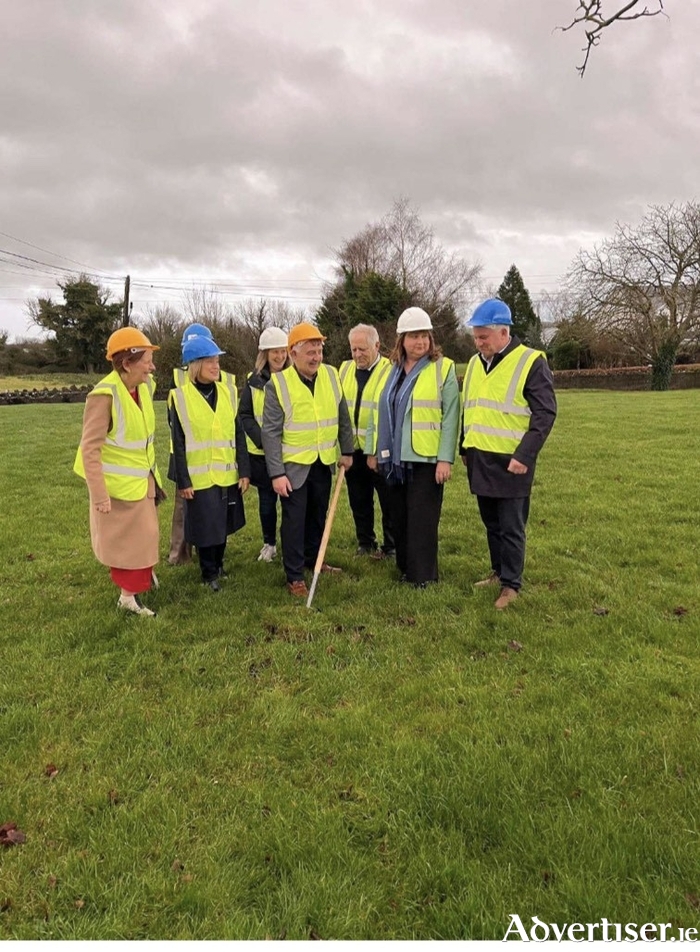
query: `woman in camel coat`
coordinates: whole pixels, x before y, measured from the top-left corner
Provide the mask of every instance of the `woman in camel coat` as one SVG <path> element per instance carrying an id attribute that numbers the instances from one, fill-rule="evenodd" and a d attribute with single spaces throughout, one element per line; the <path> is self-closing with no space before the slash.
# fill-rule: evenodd
<path id="1" fill-rule="evenodd" d="M 90 501 L 90 532 L 93 551 L 99 562 L 110 567 L 111 578 L 121 589 L 118 606 L 122 610 L 145 616 L 155 616 L 154 612 L 142 604 L 139 595 L 157 584 L 153 568 L 158 561 L 159 533 L 156 505 L 164 497 L 153 451 L 154 416 L 152 400 L 152 351 L 158 349 L 136 328 L 122 328 L 111 336 L 108 343 L 108 356 L 115 370 L 96 385 L 86 399 L 82 436 L 74 470 L 86 480 Z"/>

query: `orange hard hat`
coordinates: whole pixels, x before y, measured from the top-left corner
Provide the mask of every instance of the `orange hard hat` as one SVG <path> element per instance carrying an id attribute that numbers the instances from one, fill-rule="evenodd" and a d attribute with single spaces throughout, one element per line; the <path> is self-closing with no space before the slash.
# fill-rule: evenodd
<path id="1" fill-rule="evenodd" d="M 106 355 L 108 360 L 112 360 L 113 355 L 121 351 L 130 350 L 133 352 L 146 350 L 149 349 L 154 351 L 160 349 L 160 347 L 152 344 L 143 332 L 134 327 L 121 327 L 111 334 L 108 340 Z"/>
<path id="2" fill-rule="evenodd" d="M 310 323 L 306 322 L 302 322 L 292 327 L 289 333 L 287 344 L 289 349 L 296 344 L 308 340 L 318 340 L 325 341 L 326 337 L 322 335 L 318 328 Z"/>

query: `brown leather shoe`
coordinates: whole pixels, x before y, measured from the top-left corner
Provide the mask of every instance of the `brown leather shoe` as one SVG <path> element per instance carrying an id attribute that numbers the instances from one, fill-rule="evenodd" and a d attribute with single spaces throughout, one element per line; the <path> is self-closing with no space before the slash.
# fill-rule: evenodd
<path id="1" fill-rule="evenodd" d="M 320 573 L 329 574 L 339 574 L 343 571 L 340 567 L 332 566 L 325 562 L 321 564 Z"/>
<path id="2" fill-rule="evenodd" d="M 500 579 L 498 575 L 494 570 L 489 575 L 489 576 L 474 583 L 474 587 L 486 587 L 492 585 L 500 584 Z"/>
<path id="3" fill-rule="evenodd" d="M 301 597 L 306 598 L 309 593 L 306 584 L 302 579 L 297 581 L 287 582 L 287 589 L 290 594 L 296 597 Z"/>
<path id="4" fill-rule="evenodd" d="M 503 587 L 499 596 L 494 603 L 494 607 L 498 610 L 503 610 L 518 597 L 518 592 L 510 587 Z"/>

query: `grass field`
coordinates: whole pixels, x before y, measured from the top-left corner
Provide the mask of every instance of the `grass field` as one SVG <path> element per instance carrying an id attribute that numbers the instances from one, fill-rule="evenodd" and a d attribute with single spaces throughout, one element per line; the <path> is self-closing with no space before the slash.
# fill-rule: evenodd
<path id="1" fill-rule="evenodd" d="M 116 611 L 116 591 L 90 552 L 85 488 L 71 471 L 83 408 L 74 405 L 0 407 L 4 558 L 1 584 L 0 823 L 15 821 L 27 842 L 0 850 L 0 938 L 34 939 L 279 938 L 502 938 L 512 914 L 554 922 L 670 922 L 686 928 L 700 925 L 699 556 L 700 391 L 658 394 L 562 392 L 558 423 L 541 457 L 533 499 L 524 595 L 505 613 L 494 612 L 492 590 L 474 590 L 471 583 L 488 570 L 484 534 L 460 465 L 447 489 L 441 529 L 441 584 L 425 591 L 405 590 L 389 566 L 356 559 L 347 499 L 343 497 L 329 555 L 346 573 L 320 581 L 313 610 L 289 602 L 280 565 L 255 562 L 260 543 L 253 489 L 248 499 L 246 530 L 229 540 L 227 588 L 216 596 L 202 589 L 194 567 L 161 567 L 156 620 L 124 616 Z M 166 464 L 165 406 L 158 404 L 161 467 Z M 161 508 L 162 552 L 166 551 L 172 500 Z"/>
<path id="2" fill-rule="evenodd" d="M 16 376 L 0 375 L 0 392 L 20 390 L 39 390 L 68 387 L 75 385 L 81 387 L 96 383 L 100 378 L 101 374 L 68 374 L 52 373 L 50 374 L 33 374 L 25 376 Z"/>

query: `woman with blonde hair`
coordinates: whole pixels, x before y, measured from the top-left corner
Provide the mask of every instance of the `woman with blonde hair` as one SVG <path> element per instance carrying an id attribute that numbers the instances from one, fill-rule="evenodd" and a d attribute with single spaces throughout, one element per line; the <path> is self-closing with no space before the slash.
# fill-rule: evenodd
<path id="1" fill-rule="evenodd" d="M 151 375 L 154 370 L 153 351 L 158 350 L 142 332 L 130 326 L 114 331 L 107 342 L 107 357 L 114 369 L 94 387 L 86 400 L 81 441 L 74 467 L 75 472 L 86 480 L 90 501 L 90 528 L 92 547 L 97 560 L 110 567 L 111 578 L 120 589 L 118 607 L 130 613 L 153 617 L 155 612 L 143 605 L 139 596 L 158 584 L 153 569 L 158 560 L 159 532 L 156 505 L 165 498 L 154 454 L 155 417 L 152 399 L 155 385 Z"/>
<path id="2" fill-rule="evenodd" d="M 267 327 L 260 336 L 254 371 L 250 373 L 241 395 L 239 415 L 246 435 L 246 441 L 250 459 L 251 481 L 258 491 L 259 515 L 263 538 L 263 545 L 258 556 L 258 561 L 270 562 L 276 557 L 277 507 L 278 496 L 273 489 L 267 470 L 262 445 L 261 429 L 264 403 L 264 389 L 272 374 L 288 368 L 290 361 L 287 346 L 287 335 L 280 327 Z"/>
<path id="3" fill-rule="evenodd" d="M 238 396 L 233 375 L 227 374 L 221 379 L 219 357 L 224 354 L 210 337 L 191 335 L 182 344 L 182 363 L 188 366 L 186 379 L 172 393 L 171 429 L 173 450 L 171 464 L 179 494 L 185 501 L 185 540 L 197 548 L 203 581 L 213 593 L 220 591 L 220 580 L 226 577 L 224 559 L 228 536 L 245 525 L 242 496 L 248 488 L 250 472 L 243 430 L 237 415 Z"/>

